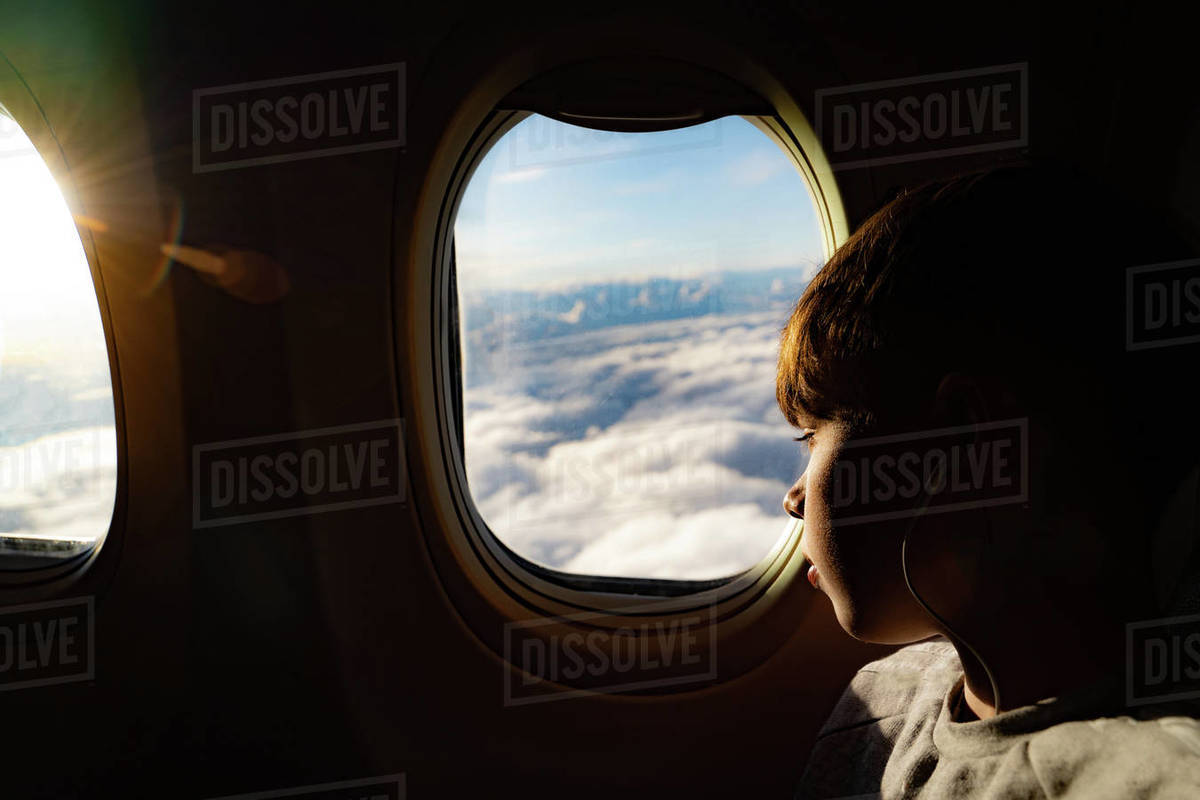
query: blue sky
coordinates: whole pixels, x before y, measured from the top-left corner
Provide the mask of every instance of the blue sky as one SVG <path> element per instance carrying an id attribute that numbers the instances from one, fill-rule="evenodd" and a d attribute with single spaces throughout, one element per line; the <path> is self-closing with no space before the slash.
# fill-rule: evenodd
<path id="1" fill-rule="evenodd" d="M 625 134 L 593 131 L 533 115 L 510 130 L 485 157 L 467 187 L 455 226 L 460 285 L 463 289 L 547 287 L 621 279 L 691 276 L 719 270 L 748 270 L 794 265 L 807 272 L 823 260 L 818 224 L 804 180 L 785 155 L 763 132 L 738 116 L 671 131 Z"/>

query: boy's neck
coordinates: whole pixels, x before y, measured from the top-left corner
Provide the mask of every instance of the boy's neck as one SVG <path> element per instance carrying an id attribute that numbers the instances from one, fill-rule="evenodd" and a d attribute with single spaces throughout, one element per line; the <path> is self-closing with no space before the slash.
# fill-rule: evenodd
<path id="1" fill-rule="evenodd" d="M 984 655 L 998 685 L 1002 707 L 997 709 L 988 672 L 965 644 L 953 635 L 949 636 L 957 651 L 964 670 L 963 702 L 981 720 L 1052 697 L 1058 697 L 1096 681 L 1120 669 L 1123 664 L 1123 626 L 1104 623 L 1088 625 L 1053 614 L 1046 614 L 1044 609 L 1038 627 L 1025 626 L 1016 631 L 997 631 Z"/>
<path id="2" fill-rule="evenodd" d="M 966 707 L 976 718 L 981 720 L 988 719 L 996 715 L 996 709 L 990 698 L 990 689 L 987 697 L 981 697 L 973 690 L 971 681 L 965 679 L 963 689 L 963 701 Z"/>

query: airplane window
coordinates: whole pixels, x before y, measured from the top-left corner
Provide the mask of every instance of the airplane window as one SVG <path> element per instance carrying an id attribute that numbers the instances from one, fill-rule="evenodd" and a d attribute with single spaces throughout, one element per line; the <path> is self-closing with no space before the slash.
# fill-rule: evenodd
<path id="1" fill-rule="evenodd" d="M 462 368 L 463 451 L 469 491 L 485 523 L 505 545 L 530 561 L 565 572 L 628 578 L 699 580 L 729 577 L 760 562 L 787 523 L 779 504 L 806 457 L 775 404 L 774 380 L 778 335 L 794 302 L 823 259 L 821 231 L 807 185 L 787 154 L 747 118 L 727 117 L 677 130 L 631 133 L 593 130 L 530 114 L 500 138 L 480 163 L 463 196 L 454 230 Z"/>
<path id="2" fill-rule="evenodd" d="M 70 557 L 90 548 L 109 528 L 114 506 L 117 472 L 113 390 L 96 291 L 76 226 L 57 184 L 26 134 L 0 106 L 0 427 L 0 566 L 10 567 L 22 558 Z"/>

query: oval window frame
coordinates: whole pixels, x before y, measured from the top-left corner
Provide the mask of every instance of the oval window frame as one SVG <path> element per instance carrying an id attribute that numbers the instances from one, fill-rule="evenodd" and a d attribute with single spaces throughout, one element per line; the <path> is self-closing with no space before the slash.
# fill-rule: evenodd
<path id="1" fill-rule="evenodd" d="M 126 518 L 127 474 L 125 415 L 120 373 L 108 295 L 100 269 L 94 240 L 90 231 L 77 225 L 75 229 L 85 257 L 96 298 L 108 364 L 112 394 L 116 445 L 116 479 L 112 513 L 108 524 L 87 549 L 65 558 L 21 567 L 4 567 L 4 558 L 0 555 L 0 599 L 11 595 L 14 600 L 30 599 L 31 592 L 37 596 L 58 596 L 95 572 L 93 567 L 102 557 L 113 566 L 118 558 Z M 0 52 L 0 105 L 24 133 L 57 184 L 72 217 L 84 213 L 79 207 L 79 191 L 72 177 L 69 162 L 43 107 L 13 63 Z"/>
<path id="2" fill-rule="evenodd" d="M 532 563 L 510 550 L 489 530 L 471 500 L 452 405 L 460 368 L 451 329 L 457 327 L 456 288 L 453 284 L 453 226 L 463 193 L 482 155 L 529 112 L 498 110 L 511 90 L 555 68 L 629 51 L 628 31 L 591 31 L 591 51 L 541 44 L 515 54 L 488 72 L 486 79 L 469 92 L 446 127 L 425 176 L 404 258 L 397 261 L 395 311 L 406 327 L 396 326 L 397 369 L 408 386 L 401 396 L 407 421 L 414 507 L 432 565 L 450 601 L 477 638 L 513 670 L 521 669 L 511 661 L 512 630 L 533 625 L 545 642 L 585 630 L 605 629 L 610 635 L 635 621 L 678 623 L 702 610 L 711 616 L 699 647 L 712 659 L 721 650 L 721 671 L 709 679 L 650 688 L 651 693 L 682 691 L 729 680 L 763 663 L 786 639 L 813 595 L 803 578 L 806 565 L 798 547 L 803 525 L 794 521 L 758 565 L 728 580 L 692 582 L 591 578 L 556 572 Z M 653 49 L 639 53 L 686 62 L 713 71 L 759 94 L 775 113 L 748 118 L 782 148 L 803 176 L 818 215 L 826 258 L 848 235 L 847 217 L 833 171 L 808 120 L 787 90 L 747 54 L 705 37 L 676 33 L 670 39 L 671 53 Z M 655 592 L 654 583 L 693 584 L 687 592 Z M 616 593 L 614 582 L 641 591 Z"/>

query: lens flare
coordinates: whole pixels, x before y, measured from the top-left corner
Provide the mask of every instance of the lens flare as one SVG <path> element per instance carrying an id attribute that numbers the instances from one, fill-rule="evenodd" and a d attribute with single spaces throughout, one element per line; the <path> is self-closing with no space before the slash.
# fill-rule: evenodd
<path id="1" fill-rule="evenodd" d="M 170 219 L 165 242 L 159 247 L 159 259 L 149 285 L 144 291 L 144 295 L 149 295 L 162 286 L 169 275 L 174 260 L 171 254 L 170 246 L 177 246 L 181 244 L 183 230 L 185 219 L 185 207 L 182 197 L 175 191 L 172 195 L 170 210 Z"/>

